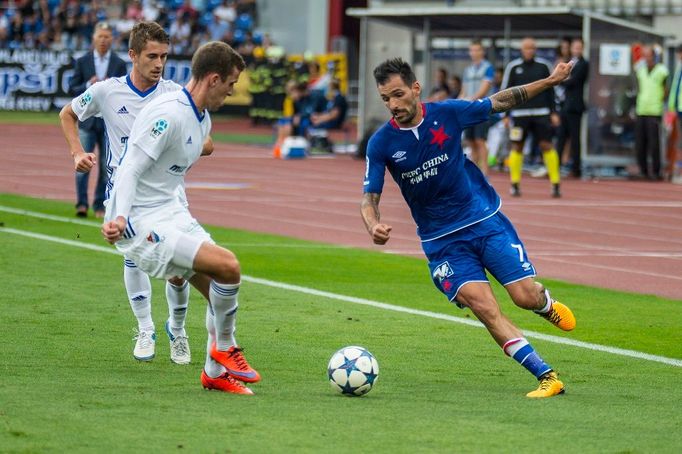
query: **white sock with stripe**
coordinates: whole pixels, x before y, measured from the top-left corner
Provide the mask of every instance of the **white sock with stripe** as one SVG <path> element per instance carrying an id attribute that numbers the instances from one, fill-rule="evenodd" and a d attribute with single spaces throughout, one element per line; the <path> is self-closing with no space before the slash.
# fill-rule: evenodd
<path id="1" fill-rule="evenodd" d="M 184 281 L 183 286 L 177 286 L 167 281 L 165 290 L 169 312 L 169 326 L 173 336 L 187 336 L 184 328 L 188 305 L 190 291 L 188 281 Z"/>
<path id="2" fill-rule="evenodd" d="M 154 331 L 155 329 L 151 314 L 151 299 L 152 291 L 150 278 L 131 261 L 124 258 L 124 281 L 126 290 L 131 308 L 137 320 L 139 331 Z"/>
<path id="3" fill-rule="evenodd" d="M 236 341 L 234 337 L 236 322 L 236 314 L 238 307 L 238 303 L 237 298 L 239 290 L 240 284 L 222 284 L 212 281 L 210 285 L 209 295 L 209 299 L 214 312 L 215 323 L 216 343 L 217 349 L 221 351 L 226 351 L 232 346 L 236 345 Z"/>

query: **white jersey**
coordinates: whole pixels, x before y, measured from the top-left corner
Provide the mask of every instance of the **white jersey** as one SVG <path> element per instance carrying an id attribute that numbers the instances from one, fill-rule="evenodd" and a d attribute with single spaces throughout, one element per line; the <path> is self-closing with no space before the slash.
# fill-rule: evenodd
<path id="1" fill-rule="evenodd" d="M 129 75 L 120 77 L 110 78 L 96 83 L 91 86 L 82 94 L 71 101 L 72 108 L 80 121 L 96 116 L 103 118 L 107 137 L 107 170 L 108 176 L 107 197 L 113 183 L 113 172 L 118 166 L 125 149 L 134 121 L 142 109 L 152 100 L 163 94 L 180 90 L 181 86 L 170 80 L 161 79 L 158 83 L 143 92 L 139 91 L 133 84 Z"/>
<path id="2" fill-rule="evenodd" d="M 132 128 L 126 151 L 121 159 L 121 166 L 119 170 L 120 181 L 115 182 L 113 196 L 112 219 L 119 215 L 128 217 L 126 205 L 130 207 L 137 217 L 149 209 L 177 202 L 177 190 L 184 185 L 184 176 L 201 155 L 204 142 L 210 133 L 211 121 L 208 111 L 199 112 L 187 90 L 183 90 L 161 95 L 146 105 L 139 114 Z M 138 153 L 145 153 L 154 162 L 138 175 L 135 193 L 121 198 L 121 192 L 126 193 L 126 188 L 131 182 L 126 182 L 124 170 L 130 160 L 126 156 Z M 132 200 L 120 200 L 129 196 Z"/>

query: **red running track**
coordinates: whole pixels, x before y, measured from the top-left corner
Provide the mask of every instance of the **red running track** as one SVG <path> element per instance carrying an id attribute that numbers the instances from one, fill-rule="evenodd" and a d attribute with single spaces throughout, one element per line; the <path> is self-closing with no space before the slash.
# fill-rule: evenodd
<path id="1" fill-rule="evenodd" d="M 548 181 L 525 177 L 522 183 L 523 197 L 516 200 L 507 195 L 507 175 L 493 173 L 490 180 L 503 197 L 503 211 L 514 223 L 540 275 L 576 283 L 682 299 L 682 186 L 665 183 L 618 181 L 587 181 L 567 180 L 562 185 L 564 197 L 558 201 L 549 197 Z M 385 247 L 373 246 L 359 215 L 364 164 L 346 155 L 298 160 L 274 160 L 264 147 L 218 144 L 213 155 L 200 160 L 188 176 L 188 195 L 192 212 L 203 223 L 283 235 L 327 243 L 340 244 L 405 255 L 422 256 L 413 221 L 396 187 L 388 177 L 381 203 L 382 219 L 393 226 L 392 240 Z M 6 126 L 0 126 L 4 146 L 0 153 L 0 191 L 70 201 L 75 199 L 72 165 L 59 129 L 53 126 Z"/>

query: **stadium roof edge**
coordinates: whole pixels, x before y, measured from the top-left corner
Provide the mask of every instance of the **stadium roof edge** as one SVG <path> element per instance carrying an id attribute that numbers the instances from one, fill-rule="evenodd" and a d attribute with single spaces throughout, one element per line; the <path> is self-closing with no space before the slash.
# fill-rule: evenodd
<path id="1" fill-rule="evenodd" d="M 423 7 L 391 7 L 369 8 L 348 8 L 346 12 L 348 15 L 356 17 L 380 17 L 403 16 L 437 16 L 482 15 L 515 15 L 530 14 L 534 15 L 545 14 L 567 14 L 575 11 L 568 7 L 497 7 L 493 9 L 489 7 L 448 7 L 427 6 Z"/>
<path id="2" fill-rule="evenodd" d="M 650 26 L 587 10 L 568 7 L 498 7 L 493 9 L 489 7 L 427 6 L 423 7 L 385 7 L 363 8 L 349 8 L 345 11 L 350 17 L 375 19 L 419 30 L 423 27 L 423 19 L 427 18 L 431 19 L 430 29 L 431 35 L 450 34 L 453 25 L 452 21 L 463 16 L 493 17 L 498 21 L 507 18 L 520 22 L 512 24 L 512 28 L 523 28 L 527 32 L 531 28 L 557 30 L 573 29 L 582 30 L 581 22 L 583 18 L 588 17 L 623 27 L 666 38 L 673 37 L 668 35 L 663 35 Z M 537 20 L 537 16 L 544 16 L 547 23 L 540 25 L 530 26 L 529 21 Z M 455 24 L 460 31 L 469 28 L 464 21 L 459 21 Z M 472 24 L 471 29 L 480 29 L 480 23 Z"/>

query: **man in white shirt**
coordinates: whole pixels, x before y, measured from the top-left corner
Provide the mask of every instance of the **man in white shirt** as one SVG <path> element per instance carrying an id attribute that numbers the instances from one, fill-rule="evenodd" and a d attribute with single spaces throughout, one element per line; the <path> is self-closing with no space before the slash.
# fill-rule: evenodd
<path id="1" fill-rule="evenodd" d="M 241 56 L 225 43 L 214 41 L 201 46 L 192 58 L 192 78 L 182 91 L 165 94 L 152 101 L 140 113 L 132 129 L 127 148 L 118 171 L 102 229 L 104 238 L 151 276 L 159 278 L 183 276 L 207 298 L 206 326 L 208 331 L 207 352 L 201 382 L 205 388 L 240 394 L 254 394 L 241 382 L 252 383 L 260 380 L 260 375 L 246 361 L 234 337 L 240 280 L 240 264 L 232 252 L 215 244 L 208 233 L 202 228 L 176 196 L 177 189 L 183 185 L 185 175 L 201 154 L 202 144 L 209 134 L 211 121 L 207 110 L 216 110 L 233 91 L 233 87 L 245 65 Z"/>
<path id="2" fill-rule="evenodd" d="M 135 119 L 144 106 L 151 100 L 165 93 L 178 91 L 182 88 L 173 81 L 162 79 L 161 74 L 168 54 L 169 38 L 161 26 L 153 22 L 140 22 L 134 26 L 129 39 L 129 54 L 134 67 L 129 75 L 96 83 L 64 107 L 60 115 L 63 130 L 77 171 L 87 173 L 97 162 L 95 154 L 84 152 L 76 130 L 76 121 L 101 116 L 106 126 L 108 141 L 108 152 L 107 169 L 108 179 L 106 195 L 107 200 L 115 178 L 115 172 L 125 148 Z M 133 355 L 139 361 L 149 361 L 155 357 L 155 328 L 151 315 L 151 285 L 149 277 L 127 256 L 124 260 L 124 281 L 130 304 L 139 324 Z M 165 286 L 169 309 L 169 318 L 164 326 L 170 340 L 171 360 L 178 364 L 189 364 L 191 358 L 188 340 L 184 327 L 189 297 L 188 283 L 182 278 L 171 278 Z M 178 195 L 182 203 L 187 204 L 184 192 L 180 187 Z M 208 155 L 213 147 L 209 140 L 203 152 Z"/>

